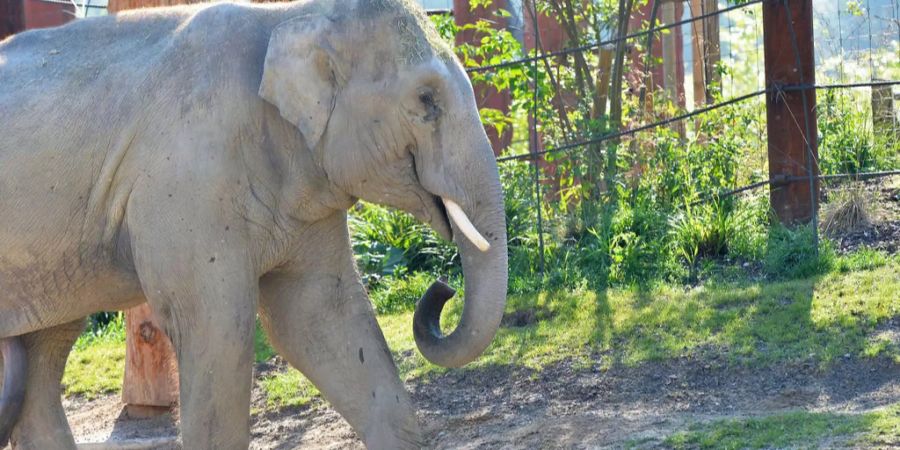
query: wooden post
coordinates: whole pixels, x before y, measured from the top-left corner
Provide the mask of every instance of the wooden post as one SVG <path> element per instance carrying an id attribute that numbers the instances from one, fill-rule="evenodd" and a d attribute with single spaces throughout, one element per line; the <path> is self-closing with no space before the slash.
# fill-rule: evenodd
<path id="1" fill-rule="evenodd" d="M 873 131 L 876 139 L 886 139 L 890 142 L 897 143 L 900 138 L 900 131 L 895 114 L 894 101 L 891 86 L 886 85 L 874 86 L 871 89 L 871 100 Z"/>
<path id="2" fill-rule="evenodd" d="M 672 103 L 677 104 L 678 100 L 677 51 L 675 28 L 662 32 L 663 76 L 663 84 L 667 97 Z M 666 1 L 660 5 L 660 18 L 663 25 L 668 25 L 676 22 L 675 13 L 675 1 Z"/>
<path id="3" fill-rule="evenodd" d="M 19 32 L 24 29 L 24 15 L 21 0 L 0 0 L 0 41 L 11 35 Z"/>
<path id="4" fill-rule="evenodd" d="M 615 52 L 615 46 L 611 44 L 603 45 L 599 50 L 599 58 L 598 71 L 595 83 L 598 94 L 598 100 L 595 104 L 592 112 L 595 119 L 606 115 L 606 109 L 607 105 L 611 73 L 612 60 Z"/>
<path id="5" fill-rule="evenodd" d="M 710 17 L 702 20 L 703 48 L 702 46 L 703 61 L 703 65 L 705 73 L 705 98 L 707 103 L 711 103 L 715 101 L 715 94 L 721 91 L 721 75 L 718 71 L 717 67 L 721 58 L 719 23 L 719 15 L 714 15 Z M 703 6 L 701 10 L 701 14 L 710 14 L 718 11 L 718 5 L 717 0 L 701 0 Z"/>
<path id="6" fill-rule="evenodd" d="M 178 376 L 177 363 L 171 342 L 159 326 L 147 303 L 126 311 L 126 363 L 123 387 L 123 403 L 127 405 L 129 416 L 147 416 L 166 411 L 178 402 Z"/>
<path id="7" fill-rule="evenodd" d="M 699 21 L 695 21 L 691 23 L 692 50 L 693 99 L 695 108 L 701 108 L 706 102 L 706 76 L 704 62 L 704 50 L 705 45 L 703 20 Z M 703 0 L 691 0 L 691 11 L 692 17 L 700 16 L 702 9 L 702 4 Z"/>
<path id="8" fill-rule="evenodd" d="M 811 187 L 809 179 L 787 181 L 787 177 L 805 177 L 818 175 L 817 158 L 817 131 L 815 105 L 815 89 L 807 88 L 801 91 L 796 88 L 802 84 L 815 85 L 812 0 L 785 0 L 790 9 L 785 8 L 783 1 L 771 0 L 763 3 L 763 24 L 766 86 L 770 89 L 766 99 L 769 171 L 770 179 L 786 181 L 773 184 L 770 191 L 771 206 L 783 224 L 807 223 L 813 219 L 818 198 L 818 183 L 814 180 Z M 791 28 L 797 37 L 792 38 Z M 787 21 L 792 18 L 792 27 Z"/>

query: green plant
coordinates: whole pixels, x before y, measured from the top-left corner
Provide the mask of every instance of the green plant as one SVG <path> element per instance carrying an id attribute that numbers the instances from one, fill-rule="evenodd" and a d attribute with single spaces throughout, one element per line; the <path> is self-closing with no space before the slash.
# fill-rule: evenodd
<path id="1" fill-rule="evenodd" d="M 817 101 L 817 118 L 819 134 L 819 143 L 818 147 L 820 171 L 825 174 L 852 173 L 894 169 L 900 161 L 900 146 L 894 136 L 872 136 L 870 109 L 857 108 L 861 101 L 851 94 L 829 89 Z"/>
<path id="2" fill-rule="evenodd" d="M 409 273 L 399 268 L 396 273 L 382 279 L 378 288 L 370 292 L 370 296 L 378 314 L 386 314 L 412 310 L 421 296 L 435 280 L 434 276 L 425 272 L 417 272 Z"/>
<path id="3" fill-rule="evenodd" d="M 409 214 L 375 205 L 361 203 L 349 217 L 354 249 L 360 269 L 366 275 L 370 277 L 370 286 L 374 285 L 381 277 L 395 273 L 401 267 L 411 272 L 455 273 L 459 270 L 457 249 L 455 245 L 441 239 L 426 225 L 419 222 Z"/>
<path id="4" fill-rule="evenodd" d="M 833 267 L 835 257 L 833 248 L 828 240 L 823 239 L 819 240 L 819 248 L 817 253 L 815 247 L 815 230 L 810 226 L 802 226 L 792 229 L 779 225 L 771 227 L 764 263 L 764 268 L 768 276 L 773 278 L 782 279 L 806 277 L 825 273 Z"/>
<path id="5" fill-rule="evenodd" d="M 873 201 L 861 186 L 853 186 L 832 192 L 830 201 L 824 204 L 821 209 L 822 214 L 821 227 L 823 232 L 827 235 L 833 236 L 853 231 L 868 226 L 871 222 L 871 205 Z"/>

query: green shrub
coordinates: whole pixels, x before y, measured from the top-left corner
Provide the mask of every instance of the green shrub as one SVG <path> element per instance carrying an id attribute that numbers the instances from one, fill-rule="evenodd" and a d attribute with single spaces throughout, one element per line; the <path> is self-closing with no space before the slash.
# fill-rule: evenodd
<path id="1" fill-rule="evenodd" d="M 819 250 L 817 255 L 815 248 L 815 232 L 811 226 L 801 226 L 793 230 L 779 225 L 771 228 L 764 264 L 764 269 L 769 277 L 779 279 L 799 278 L 822 274 L 830 270 L 834 265 L 835 256 L 833 248 L 828 240 L 823 239 L 819 240 Z"/>
<path id="2" fill-rule="evenodd" d="M 419 222 L 409 214 L 376 205 L 361 203 L 350 216 L 350 225 L 352 233 L 354 249 L 360 270 L 376 282 L 381 277 L 392 274 L 399 268 L 413 272 L 421 271 L 450 274 L 458 271 L 459 256 L 455 244 L 440 239 L 429 226 Z"/>
<path id="3" fill-rule="evenodd" d="M 416 272 L 407 274 L 400 270 L 398 273 L 384 278 L 380 283 L 377 289 L 370 291 L 370 298 L 379 314 L 387 314 L 413 310 L 417 302 L 437 277 L 424 272 Z"/>

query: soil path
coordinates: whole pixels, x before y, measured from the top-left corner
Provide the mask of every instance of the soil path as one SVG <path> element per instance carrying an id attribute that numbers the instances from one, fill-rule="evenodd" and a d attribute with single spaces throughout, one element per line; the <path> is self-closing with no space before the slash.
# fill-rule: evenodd
<path id="1" fill-rule="evenodd" d="M 736 368 L 714 359 L 697 360 L 685 359 L 630 368 L 617 367 L 607 370 L 574 367 L 566 361 L 537 372 L 523 367 L 493 367 L 455 372 L 407 384 L 417 406 L 429 448 L 619 448 L 629 444 L 642 448 L 662 448 L 662 439 L 694 422 L 764 415 L 797 409 L 857 414 L 900 402 L 900 364 L 886 360 L 860 360 L 845 357 L 824 370 L 812 364 L 790 364 L 762 369 Z M 337 448 L 364 448 L 346 422 L 321 400 L 312 405 L 259 414 L 254 417 L 253 449 Z M 176 435 L 175 419 L 166 417 L 149 420 L 132 420 L 122 415 L 117 396 L 110 396 L 90 402 L 67 401 L 68 414 L 80 442 L 167 436 Z M 262 410 L 265 401 L 257 387 L 254 393 L 254 406 Z M 830 442 L 829 446 L 842 447 L 841 442 Z"/>

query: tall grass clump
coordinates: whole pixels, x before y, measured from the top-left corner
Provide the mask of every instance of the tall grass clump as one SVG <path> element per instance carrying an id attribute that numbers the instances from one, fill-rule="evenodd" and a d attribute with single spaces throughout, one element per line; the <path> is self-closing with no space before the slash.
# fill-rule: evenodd
<path id="1" fill-rule="evenodd" d="M 822 230 L 825 234 L 833 236 L 857 230 L 869 226 L 872 220 L 871 205 L 872 201 L 861 186 L 852 186 L 832 193 L 830 200 L 822 206 L 822 218 L 821 222 Z"/>

